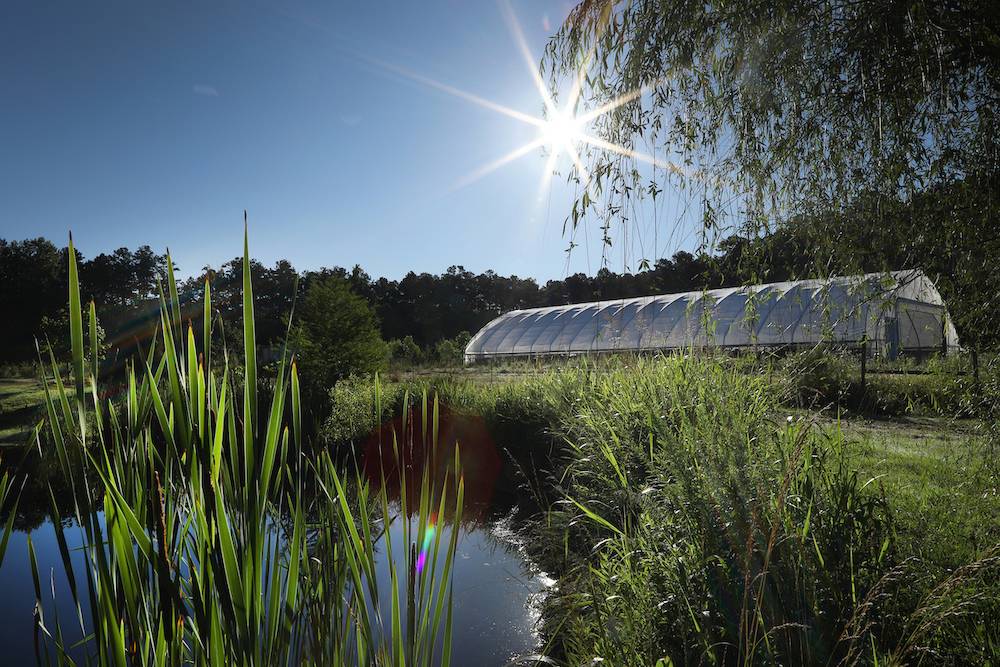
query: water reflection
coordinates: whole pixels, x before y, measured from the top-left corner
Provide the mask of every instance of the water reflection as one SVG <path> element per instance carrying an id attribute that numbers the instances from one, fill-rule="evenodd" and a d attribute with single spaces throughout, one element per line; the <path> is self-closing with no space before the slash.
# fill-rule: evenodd
<path id="1" fill-rule="evenodd" d="M 537 652 L 538 607 L 549 581 L 531 565 L 513 527 L 518 510 L 513 475 L 481 419 L 441 408 L 438 419 L 438 448 L 429 452 L 421 415 L 411 414 L 377 428 L 359 449 L 361 469 L 371 484 L 386 483 L 389 495 L 399 502 L 405 486 L 407 506 L 413 507 L 425 472 L 439 490 L 455 480 L 454 451 L 457 443 L 465 481 L 466 505 L 460 525 L 456 527 L 451 516 L 436 517 L 441 540 L 446 543 L 454 530 L 460 531 L 453 571 L 453 632 L 452 665 L 504 665 L 516 657 Z M 36 554 L 41 588 L 41 614 L 48 628 L 62 627 L 65 645 L 74 645 L 86 635 L 79 623 L 53 527 L 48 486 L 53 488 L 78 584 L 86 587 L 84 537 L 74 521 L 64 515 L 73 508 L 71 489 L 60 478 L 57 464 L 33 446 L 17 457 L 5 457 L 5 463 L 28 477 L 15 522 L 19 530 L 12 536 L 5 560 L 0 568 L 0 619 L 0 642 L 4 649 L 3 664 L 33 664 L 37 642 L 44 652 L 44 641 L 36 635 L 34 586 L 28 554 L 29 534 Z M 395 515 L 376 547 L 378 586 L 384 607 L 388 609 L 391 584 L 384 540 L 391 540 L 393 556 L 401 560 L 409 547 L 403 543 L 403 523 L 409 521 L 415 535 L 414 517 Z M 391 454 L 392 432 L 405 434 L 401 440 L 399 464 Z M 70 652 L 73 657 L 85 659 L 86 644 Z M 83 623 L 88 632 L 92 628 L 85 603 Z M 427 423 L 428 435 L 433 431 L 433 424 Z"/>
<path id="2" fill-rule="evenodd" d="M 412 510 L 419 501 L 423 477 L 427 473 L 431 487 L 439 494 L 444 490 L 454 499 L 457 478 L 455 453 L 457 448 L 461 472 L 465 482 L 465 496 L 462 518 L 465 523 L 483 522 L 506 513 L 515 504 L 509 494 L 496 495 L 502 481 L 503 460 L 481 417 L 463 413 L 442 405 L 438 411 L 436 422 L 434 416 L 414 408 L 377 428 L 367 437 L 362 448 L 361 466 L 368 481 L 375 488 L 385 483 L 391 499 L 398 500 L 402 489 L 406 490 L 406 506 Z M 446 507 L 453 507 L 453 502 L 446 502 Z"/>
<path id="3" fill-rule="evenodd" d="M 509 517 L 461 524 L 456 557 L 453 566 L 453 630 L 452 665 L 504 665 L 515 658 L 536 652 L 538 643 L 537 627 L 539 606 L 548 582 L 543 574 L 531 566 L 509 526 Z M 377 546 L 380 558 L 377 565 L 382 609 L 389 608 L 391 592 L 388 564 L 384 557 L 384 543 Z M 407 546 L 403 541 L 403 518 L 397 517 L 390 525 L 388 532 L 394 556 L 399 559 Z M 450 538 L 455 525 L 443 522 L 439 527 L 442 542 Z M 415 531 L 414 519 L 410 517 L 410 528 Z"/>
<path id="4" fill-rule="evenodd" d="M 40 612 L 45 626 L 53 629 L 60 625 L 66 646 L 76 645 L 87 634 L 81 630 L 77 607 L 73 602 L 65 569 L 58 548 L 55 530 L 50 520 L 45 520 L 30 531 L 16 531 L 11 537 L 4 561 L 0 568 L 0 587 L 4 591 L 0 597 L 0 644 L 3 648 L 2 664 L 19 665 L 34 665 L 36 645 L 42 653 L 43 661 L 45 656 L 44 638 L 37 631 L 34 620 L 36 596 L 31 571 L 28 548 L 29 535 L 35 552 L 41 589 L 41 603 Z M 78 583 L 83 585 L 85 569 L 85 553 L 81 548 L 85 538 L 74 522 L 68 520 L 65 534 L 73 567 Z M 89 632 L 91 626 L 88 605 L 84 604 L 81 610 L 83 623 Z M 86 655 L 82 646 L 69 651 L 70 656 L 79 662 Z"/>
<path id="5" fill-rule="evenodd" d="M 453 565 L 454 637 L 452 652 L 454 665 L 505 665 L 513 659 L 537 652 L 540 601 L 551 581 L 531 564 L 513 526 L 520 511 L 514 477 L 482 418 L 441 405 L 436 417 L 415 407 L 376 428 L 364 441 L 360 465 L 370 485 L 377 487 L 384 483 L 389 497 L 406 506 L 410 516 L 395 515 L 387 528 L 393 554 L 402 554 L 411 546 L 404 543 L 404 521 L 409 523 L 407 532 L 413 535 L 417 532 L 415 512 L 425 475 L 438 502 L 442 492 L 446 493 L 445 510 L 453 509 L 456 490 L 456 448 L 466 495 L 460 525 L 456 528 L 453 515 L 433 517 L 442 542 L 446 544 L 454 530 L 460 530 L 456 558 Z M 378 568 L 380 583 L 389 579 L 388 564 L 383 559 Z M 391 589 L 382 587 L 383 605 L 388 605 Z"/>

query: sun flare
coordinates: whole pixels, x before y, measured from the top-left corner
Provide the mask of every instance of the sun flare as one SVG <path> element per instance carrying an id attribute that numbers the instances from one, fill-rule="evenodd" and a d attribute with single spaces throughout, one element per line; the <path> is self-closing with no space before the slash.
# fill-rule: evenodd
<path id="1" fill-rule="evenodd" d="M 585 140 L 584 125 L 583 120 L 568 112 L 556 112 L 552 118 L 546 120 L 545 124 L 539 130 L 544 143 L 552 152 L 556 153 L 576 148 L 579 144 Z"/>
<path id="2" fill-rule="evenodd" d="M 583 150 L 594 149 L 621 155 L 680 174 L 683 170 L 675 164 L 606 140 L 592 134 L 588 130 L 591 122 L 648 93 L 657 83 L 653 82 L 613 99 L 596 109 L 578 110 L 587 66 L 593 54 L 593 50 L 582 58 L 580 67 L 563 105 L 557 106 L 554 94 L 543 79 L 516 17 L 507 0 L 501 0 L 500 5 L 519 50 L 528 68 L 544 108 L 544 115 L 540 117 L 514 109 L 399 66 L 373 60 L 377 65 L 407 78 L 538 128 L 538 133 L 535 139 L 468 173 L 455 184 L 456 188 L 463 187 L 512 162 L 541 148 L 547 150 L 548 158 L 542 178 L 542 190 L 546 189 L 561 157 L 567 157 L 572 163 L 578 177 L 585 186 L 590 183 L 590 176 L 582 158 Z"/>

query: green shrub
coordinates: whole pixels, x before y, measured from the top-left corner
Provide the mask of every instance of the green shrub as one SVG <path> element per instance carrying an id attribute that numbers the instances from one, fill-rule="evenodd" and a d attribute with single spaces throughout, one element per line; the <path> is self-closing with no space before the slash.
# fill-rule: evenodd
<path id="1" fill-rule="evenodd" d="M 435 345 L 434 352 L 435 359 L 439 365 L 451 367 L 464 365 L 464 355 L 465 349 L 471 339 L 471 335 L 467 332 L 462 332 L 453 338 L 441 340 Z"/>
<path id="2" fill-rule="evenodd" d="M 325 446 L 333 446 L 357 442 L 363 439 L 380 424 L 398 413 L 401 408 L 404 391 L 408 388 L 398 383 L 380 383 L 382 409 L 381 414 L 376 414 L 375 405 L 375 389 L 371 377 L 351 376 L 340 381 L 330 389 L 328 415 L 320 429 L 319 442 Z M 419 388 L 414 395 L 420 396 Z"/>
<path id="3" fill-rule="evenodd" d="M 370 373 L 383 368 L 386 357 L 386 344 L 381 339 L 376 316 L 367 301 L 352 292 L 347 282 L 336 277 L 328 277 L 312 281 L 296 313 L 297 323 L 293 330 L 290 342 L 304 379 L 304 393 L 307 400 L 321 402 L 329 388 L 339 380 L 355 373 Z"/>
<path id="4" fill-rule="evenodd" d="M 12 378 L 29 379 L 38 377 L 37 361 L 26 362 L 11 362 L 0 365 L 0 377 L 5 378 Z"/>
<path id="5" fill-rule="evenodd" d="M 422 350 L 416 343 L 412 337 L 409 335 L 401 339 L 396 339 L 389 341 L 387 345 L 389 361 L 390 366 L 394 368 L 409 368 L 421 364 L 424 360 L 424 355 Z"/>
<path id="6" fill-rule="evenodd" d="M 995 356 L 981 369 L 980 382 L 962 396 L 962 407 L 964 412 L 977 418 L 977 429 L 981 435 L 988 452 L 986 459 L 991 473 L 1000 486 L 1000 356 Z"/>
<path id="7" fill-rule="evenodd" d="M 973 388 L 973 381 L 971 377 L 951 374 L 943 373 L 870 375 L 868 379 L 865 398 L 868 404 L 868 409 L 876 414 L 899 416 L 906 415 L 955 417 L 970 416 L 966 407 L 968 394 Z"/>
<path id="8" fill-rule="evenodd" d="M 783 400 L 799 407 L 820 408 L 832 405 L 839 405 L 850 400 L 855 390 L 855 382 L 852 377 L 857 374 L 858 360 L 857 356 L 833 350 L 820 345 L 805 351 L 793 354 L 777 363 Z"/>
<path id="9" fill-rule="evenodd" d="M 388 346 L 388 356 L 390 368 L 404 370 L 422 366 L 457 367 L 464 365 L 464 350 L 472 336 L 467 332 L 461 332 L 453 338 L 441 339 L 426 351 L 422 349 L 411 336 L 389 341 Z"/>
<path id="10" fill-rule="evenodd" d="M 773 363 L 782 402 L 799 408 L 841 410 L 845 409 L 874 416 L 923 416 L 968 417 L 973 414 L 972 399 L 977 394 L 973 378 L 956 354 L 953 358 L 933 357 L 922 365 L 913 360 L 904 365 L 899 364 L 874 372 L 879 366 L 870 360 L 864 385 L 861 381 L 860 360 L 856 354 L 819 346 Z"/>

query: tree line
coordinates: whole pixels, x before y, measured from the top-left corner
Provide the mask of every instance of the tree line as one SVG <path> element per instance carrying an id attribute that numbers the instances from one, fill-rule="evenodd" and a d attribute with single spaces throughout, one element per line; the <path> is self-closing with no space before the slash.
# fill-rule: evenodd
<path id="1" fill-rule="evenodd" d="M 592 276 L 580 273 L 541 284 L 532 278 L 502 275 L 490 270 L 478 274 L 456 265 L 439 274 L 408 272 L 402 279 L 373 278 L 359 266 L 300 271 L 285 259 L 268 266 L 251 259 L 250 269 L 254 287 L 257 335 L 264 348 L 284 342 L 296 292 L 303 300 L 314 285 L 340 283 L 364 302 L 374 315 L 381 338 L 387 341 L 409 339 L 424 352 L 443 341 L 474 332 L 500 314 L 508 310 L 735 284 L 742 278 L 730 265 L 728 250 L 716 255 L 679 251 L 670 259 L 659 259 L 647 270 L 634 273 L 616 273 L 604 268 Z M 60 327 L 68 319 L 66 299 L 67 249 L 41 237 L 22 241 L 0 240 L 0 303 L 10 317 L 1 335 L 0 362 L 17 362 L 35 359 L 35 340 L 62 340 Z M 167 271 L 167 256 L 143 246 L 135 250 L 124 248 L 90 258 L 78 256 L 82 295 L 96 303 L 109 353 L 131 349 L 150 335 L 159 296 L 159 284 Z M 214 269 L 206 268 L 178 284 L 186 319 L 196 323 L 206 280 L 230 350 L 239 350 L 243 260 L 236 257 Z M 721 247 L 735 250 L 741 245 L 735 240 Z M 303 310 L 297 317 L 320 316 Z M 345 297 L 328 297 L 332 305 Z"/>
<path id="2" fill-rule="evenodd" d="M 479 274 L 455 265 L 440 274 L 409 272 L 400 279 L 373 278 L 359 266 L 300 271 L 285 259 L 268 266 L 251 259 L 258 338 L 265 358 L 287 340 L 289 315 L 298 294 L 293 343 L 309 349 L 309 336 L 349 342 L 359 332 L 372 339 L 353 354 L 366 360 L 361 369 L 378 368 L 381 359 L 395 353 L 412 359 L 437 355 L 458 355 L 467 338 L 500 313 L 518 309 L 828 275 L 919 268 L 935 280 L 948 304 L 963 344 L 975 350 L 994 347 L 1000 340 L 1000 291 L 991 261 L 1000 255 L 1000 236 L 991 209 L 964 205 L 971 191 L 996 185 L 962 183 L 961 187 L 925 192 L 871 216 L 865 202 L 853 210 L 794 219 L 754 238 L 734 234 L 715 244 L 711 252 L 678 252 L 633 273 L 616 273 L 604 267 L 594 275 L 576 274 L 542 283 L 531 278 L 501 275 L 491 270 Z M 0 363 L 23 362 L 36 358 L 35 341 L 65 341 L 67 250 L 43 238 L 20 241 L 0 240 L 0 303 L 9 318 L 0 332 Z M 168 269 L 168 257 L 143 246 L 133 250 L 122 248 L 90 258 L 78 257 L 82 294 L 97 304 L 108 364 L 113 367 L 147 344 L 155 331 L 160 282 Z M 179 284 L 185 319 L 200 327 L 202 295 L 207 283 L 229 353 L 241 349 L 242 258 L 235 258 L 214 269 L 206 267 Z M 348 358 L 336 362 L 328 358 L 319 376 L 336 379 L 358 365 Z M 314 340 L 316 351 L 332 348 Z"/>

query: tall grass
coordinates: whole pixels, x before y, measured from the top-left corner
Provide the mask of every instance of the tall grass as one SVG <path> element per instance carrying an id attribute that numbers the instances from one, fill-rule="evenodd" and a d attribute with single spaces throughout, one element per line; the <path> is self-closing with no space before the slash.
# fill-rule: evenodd
<path id="1" fill-rule="evenodd" d="M 599 655 L 612 662 L 631 665 L 668 655 L 676 663 L 826 662 L 850 651 L 839 639 L 856 605 L 857 591 L 867 590 L 892 545 L 882 498 L 862 491 L 862 480 L 837 463 L 838 442 L 815 439 L 800 423 L 776 422 L 774 401 L 764 381 L 709 362 L 687 359 L 659 365 L 648 365 L 588 378 L 576 405 L 560 427 L 574 455 L 562 475 L 568 500 L 550 516 L 551 529 L 564 545 L 563 609 L 554 609 L 549 623 L 560 623 L 567 656 Z"/>
<path id="2" fill-rule="evenodd" d="M 860 474 L 843 430 L 787 417 L 778 383 L 739 364 L 695 357 L 587 362 L 511 381 L 478 384 L 447 379 L 427 382 L 450 407 L 484 416 L 498 443 L 522 464 L 536 455 L 535 466 L 525 465 L 525 479 L 545 511 L 523 528 L 530 536 L 528 553 L 559 581 L 544 603 L 543 624 L 551 659 L 566 665 L 603 664 L 902 664 L 924 660 L 963 664 L 997 657 L 1000 564 L 991 550 L 976 552 L 965 566 L 940 576 L 919 551 L 903 552 L 898 538 L 894 499 L 886 495 L 878 479 Z M 373 411 L 371 384 L 356 381 L 333 390 L 335 414 L 351 414 L 351 419 L 331 418 L 324 431 L 331 441 L 345 442 L 388 415 L 386 402 Z M 399 397 L 421 388 L 419 383 L 379 388 L 382 395 Z"/>
<path id="3" fill-rule="evenodd" d="M 359 473 L 343 472 L 326 453 L 305 457 L 297 365 L 283 352 L 273 382 L 259 382 L 254 339 L 254 308 L 248 247 L 244 242 L 243 307 L 243 368 L 230 369 L 228 357 L 212 360 L 213 315 L 210 286 L 205 287 L 205 326 L 199 334 L 181 321 L 179 296 L 169 256 L 166 289 L 161 288 L 159 329 L 147 352 L 127 368 L 123 396 L 103 399 L 98 377 L 97 350 L 84 351 L 84 324 L 72 237 L 69 248 L 69 291 L 72 376 L 67 386 L 53 357 L 48 360 L 54 389 L 46 389 L 47 431 L 39 446 L 52 447 L 72 488 L 73 513 L 82 533 L 86 565 L 82 572 L 73 567 L 55 494 L 51 494 L 53 524 L 84 642 L 68 647 L 59 619 L 45 619 L 43 600 L 38 601 L 39 660 L 45 663 L 123 665 L 448 664 L 452 621 L 450 564 L 455 557 L 457 530 L 449 541 L 425 539 L 433 514 L 461 514 L 463 487 L 456 454 L 451 481 L 443 487 L 424 475 L 417 508 L 391 506 L 384 484 L 373 490 Z M 404 529 L 406 553 L 393 555 L 387 533 L 391 521 L 415 515 L 415 535 Z M 375 566 L 382 547 L 389 567 L 390 603 L 384 603 Z M 434 567 L 419 567 L 417 545 L 427 545 Z M 36 558 L 29 539 L 29 552 L 38 597 L 42 597 Z M 96 308 L 91 302 L 87 326 L 97 328 Z M 269 397 L 257 390 L 262 383 L 272 386 Z M 82 451 L 83 465 L 72 463 Z"/>

